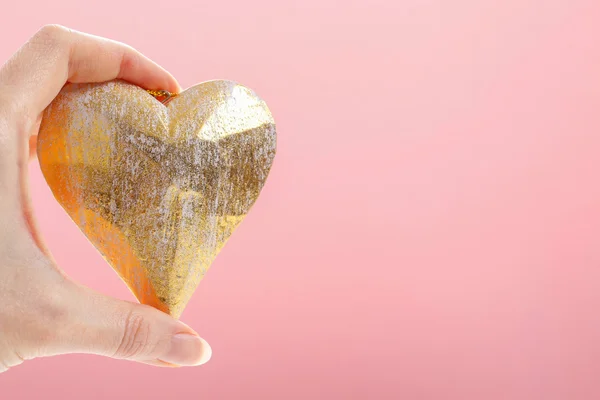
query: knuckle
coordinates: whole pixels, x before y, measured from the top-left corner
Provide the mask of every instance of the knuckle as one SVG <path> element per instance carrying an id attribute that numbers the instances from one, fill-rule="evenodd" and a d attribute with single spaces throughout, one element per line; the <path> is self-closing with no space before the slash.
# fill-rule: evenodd
<path id="1" fill-rule="evenodd" d="M 69 32 L 71 30 L 70 29 L 61 25 L 57 24 L 47 24 L 41 27 L 37 34 L 39 34 L 51 36 L 55 36 L 62 35 Z"/>
<path id="2" fill-rule="evenodd" d="M 48 24 L 50 25 L 45 25 L 34 35 L 33 40 L 35 42 L 39 42 L 45 45 L 52 46 L 50 47 L 58 46 L 65 41 L 65 38 L 71 33 L 70 29 L 60 25 L 54 24 Z"/>
<path id="3" fill-rule="evenodd" d="M 114 358 L 121 358 L 128 359 L 147 354 L 151 350 L 150 335 L 151 325 L 147 319 L 134 311 L 130 311 L 125 318 L 122 336 L 120 343 L 115 353 Z"/>

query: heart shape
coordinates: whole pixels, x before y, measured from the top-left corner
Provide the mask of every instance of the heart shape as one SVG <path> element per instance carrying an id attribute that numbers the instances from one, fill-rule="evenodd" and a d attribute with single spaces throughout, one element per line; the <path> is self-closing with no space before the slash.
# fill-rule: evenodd
<path id="1" fill-rule="evenodd" d="M 165 106 L 143 89 L 120 81 L 98 84 L 68 84 L 44 112 L 38 136 L 38 156 L 42 172 L 55 197 L 68 214 L 125 282 L 141 303 L 151 305 L 178 318 L 207 270 L 232 233 L 257 199 L 269 173 L 276 151 L 275 123 L 266 104 L 247 88 L 230 81 L 211 81 L 194 86 L 175 97 Z"/>

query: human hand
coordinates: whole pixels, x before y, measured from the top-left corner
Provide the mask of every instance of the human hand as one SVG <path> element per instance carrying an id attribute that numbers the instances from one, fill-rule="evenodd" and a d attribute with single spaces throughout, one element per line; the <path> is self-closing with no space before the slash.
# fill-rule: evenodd
<path id="1" fill-rule="evenodd" d="M 186 366 L 202 364 L 210 359 L 211 349 L 191 328 L 162 312 L 150 307 L 106 297 L 72 281 L 59 269 L 45 245 L 36 226 L 29 197 L 27 173 L 29 160 L 34 157 L 36 138 L 42 113 L 67 82 L 97 82 L 122 79 L 147 89 L 162 89 L 179 93 L 180 87 L 173 77 L 160 67 L 130 47 L 120 43 L 70 30 L 59 26 L 50 25 L 40 29 L 0 70 L 0 220 L 2 224 L 0 231 L 0 372 L 33 358 L 70 353 L 88 353 L 135 361 L 158 366 Z"/>

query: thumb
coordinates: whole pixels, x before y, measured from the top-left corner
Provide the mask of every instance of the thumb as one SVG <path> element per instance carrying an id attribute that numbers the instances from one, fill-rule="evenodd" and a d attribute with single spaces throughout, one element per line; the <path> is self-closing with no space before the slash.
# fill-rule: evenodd
<path id="1" fill-rule="evenodd" d="M 108 297 L 76 284 L 72 284 L 72 299 L 68 315 L 68 329 L 63 329 L 63 334 L 57 336 L 61 339 L 59 345 L 61 353 L 88 353 L 129 360 L 160 366 L 188 366 L 201 365 L 209 360 L 212 352 L 210 346 L 198 334 L 185 324 L 152 307 L 119 300 Z"/>

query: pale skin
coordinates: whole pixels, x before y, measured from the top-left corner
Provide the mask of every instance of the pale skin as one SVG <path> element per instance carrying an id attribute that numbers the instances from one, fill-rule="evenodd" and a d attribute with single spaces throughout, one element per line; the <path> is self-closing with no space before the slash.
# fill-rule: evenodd
<path id="1" fill-rule="evenodd" d="M 27 176 L 28 164 L 35 156 L 35 144 L 42 113 L 67 82 L 99 82 L 122 79 L 147 89 L 162 89 L 177 93 L 182 89 L 170 74 L 132 48 L 121 43 L 81 33 L 56 25 L 42 27 L 0 70 L 0 220 L 2 224 L 0 231 L 0 373 L 33 358 L 72 353 L 87 353 L 167 367 L 201 365 L 211 357 L 211 348 L 194 330 L 170 316 L 151 307 L 110 298 L 74 282 L 57 265 L 38 231 L 30 200 Z"/>

